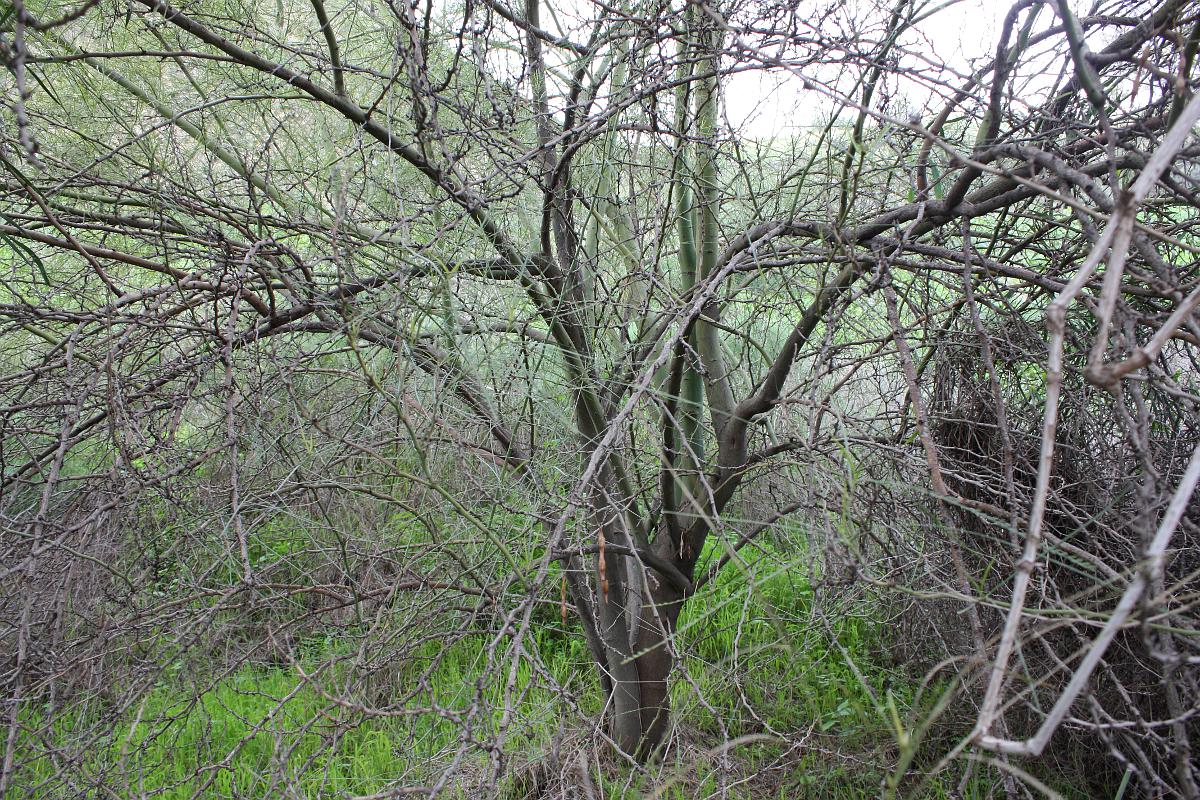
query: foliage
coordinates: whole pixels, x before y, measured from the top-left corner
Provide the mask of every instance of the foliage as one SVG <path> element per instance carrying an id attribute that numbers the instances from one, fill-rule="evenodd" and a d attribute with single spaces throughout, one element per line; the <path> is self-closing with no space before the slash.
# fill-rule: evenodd
<path id="1" fill-rule="evenodd" d="M 1082 17 L 1067 0 L 1013 0 L 975 58 L 950 54 L 945 25 L 982 29 L 955 4 L 923 0 L 471 2 L 17 0 L 0 8 L 5 113 L 0 120 L 0 665 L 0 795 L 434 795 L 535 796 L 1047 795 L 1198 797 L 1196 607 L 1200 464 L 1197 77 L 1200 7 L 1186 0 L 1098 0 Z M 746 109 L 756 81 L 774 87 L 758 117 Z"/>

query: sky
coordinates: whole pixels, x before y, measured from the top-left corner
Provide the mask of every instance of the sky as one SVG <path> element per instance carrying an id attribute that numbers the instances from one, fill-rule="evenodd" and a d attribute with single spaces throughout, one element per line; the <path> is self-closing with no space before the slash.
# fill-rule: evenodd
<path id="1" fill-rule="evenodd" d="M 826 120 L 833 103 L 829 99 L 803 89 L 800 77 L 775 70 L 769 72 L 748 72 L 731 76 L 726 84 L 725 111 L 727 122 L 744 136 L 756 138 L 774 138 Z M 986 0 L 961 0 L 938 11 L 918 26 L 919 33 L 913 33 L 903 42 L 966 73 L 972 60 L 992 57 L 1002 22 L 1011 3 Z M 914 108 L 920 108 L 933 100 L 933 94 L 912 82 L 902 90 Z"/>
<path id="2" fill-rule="evenodd" d="M 919 0 L 920 12 L 926 16 L 900 40 L 908 54 L 902 64 L 932 74 L 932 65 L 946 65 L 952 72 L 938 75 L 942 83 L 958 88 L 977 63 L 993 58 L 1005 14 L 1017 0 Z M 745 138 L 766 139 L 785 138 L 812 126 L 825 123 L 837 104 L 832 98 L 803 88 L 802 76 L 774 68 L 741 71 L 724 78 L 722 112 L 729 127 Z M 586 40 L 597 10 L 594 4 L 606 4 L 606 0 L 542 0 L 542 28 L 578 41 Z M 889 112 L 902 117 L 915 110 L 926 120 L 942 110 L 945 92 L 937 93 L 913 79 L 892 87 L 903 101 L 889 103 Z M 1011 77 L 1012 85 L 1018 86 L 1016 102 L 1035 100 L 1038 89 L 1050 87 L 1058 75 L 1026 53 L 1019 67 L 1025 74 Z M 526 68 L 517 41 L 512 48 L 491 48 L 487 56 L 492 74 L 516 81 Z M 842 14 L 881 21 L 893 0 L 843 0 Z M 774 4 L 786 3 L 802 14 L 806 9 L 830 6 L 827 0 L 774 0 Z M 1039 9 L 1034 30 L 1043 30 L 1058 20 L 1049 2 Z M 830 65 L 824 75 L 804 73 L 804 77 L 830 84 L 841 69 Z M 1094 0 L 1067 0 L 1080 17 L 1094 5 Z M 435 8 L 449 9 L 463 0 L 433 0 Z M 454 26 L 460 23 L 462 11 L 457 9 L 450 15 Z M 511 6 L 520 5 L 519 0 L 502 0 Z M 849 119 L 857 112 L 848 109 L 845 114 Z M 1027 12 L 1023 12 L 1019 24 L 1024 23 Z"/>

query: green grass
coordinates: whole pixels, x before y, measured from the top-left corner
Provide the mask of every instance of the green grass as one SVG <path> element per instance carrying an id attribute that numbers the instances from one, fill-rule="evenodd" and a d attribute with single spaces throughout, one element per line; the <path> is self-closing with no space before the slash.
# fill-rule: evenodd
<path id="1" fill-rule="evenodd" d="M 792 732 L 815 723 L 817 730 L 848 737 L 873 730 L 879 721 L 873 694 L 881 696 L 889 684 L 902 679 L 872 665 L 877 636 L 870 622 L 858 617 L 843 617 L 827 630 L 813 623 L 811 612 L 812 594 L 806 579 L 774 558 L 758 558 L 742 571 L 731 565 L 689 603 L 681 617 L 680 628 L 685 648 L 692 657 L 687 663 L 709 704 L 728 724 L 741 718 L 737 707 L 749 705 L 769 728 Z M 677 683 L 677 705 L 686 706 L 696 690 L 684 683 Z M 699 724 L 716 725 L 712 712 L 701 707 L 695 711 Z M 735 692 L 730 685 L 731 675 L 744 678 Z M 748 720 L 743 733 L 756 729 L 755 724 Z"/>
<path id="2" fill-rule="evenodd" d="M 72 772 L 111 787 L 129 787 L 129 796 L 177 799 L 196 797 L 323 798 L 378 792 L 397 782 L 420 785 L 434 779 L 459 746 L 462 729 L 454 716 L 475 705 L 485 711 L 474 721 L 477 740 L 489 737 L 499 724 L 511 661 L 486 671 L 489 634 L 482 632 L 448 641 L 429 640 L 407 655 L 405 665 L 385 681 L 383 697 L 360 698 L 352 654 L 333 640 L 314 640 L 302 649 L 301 667 L 317 680 L 310 684 L 293 668 L 246 665 L 227 675 L 207 676 L 179 667 L 107 726 L 98 712 L 61 713 L 44 726 L 45 710 L 24 709 L 24 728 L 43 731 L 45 742 L 21 735 L 18 779 L 5 800 L 63 797 L 46 744 L 76 757 L 81 766 Z M 813 750 L 791 764 L 769 796 L 833 799 L 877 796 L 883 772 L 895 761 L 895 731 L 889 703 L 903 720 L 913 694 L 901 675 L 878 667 L 879 632 L 871 619 L 848 616 L 828 625 L 814 623 L 808 581 L 773 558 L 759 558 L 744 569 L 730 566 L 688 604 L 679 626 L 686 678 L 674 682 L 673 701 L 684 748 L 668 756 L 655 778 L 612 763 L 593 778 L 608 798 L 654 795 L 682 800 L 717 792 L 721 765 L 716 757 L 696 763 L 696 752 L 721 744 L 724 734 L 816 732 L 845 751 L 876 760 L 876 769 L 853 769 Z M 571 716 L 555 688 L 536 676 L 531 661 L 520 658 L 512 686 L 520 723 L 508 732 L 504 749 L 517 761 L 543 750 Z M 602 701 L 582 638 L 565 634 L 555 615 L 540 615 L 529 645 L 557 685 L 571 687 L 584 715 L 597 715 Z M 748 774 L 773 762 L 783 750 L 779 744 L 760 740 L 732 752 L 735 770 Z M 394 716 L 372 716 L 330 700 L 316 688 L 351 703 L 386 707 Z M 467 748 L 467 774 L 486 769 L 485 755 Z M 758 797 L 763 786 L 748 784 L 729 792 L 730 797 Z M 437 707 L 438 713 L 409 713 L 419 705 Z M 76 787 L 78 796 L 107 796 Z M 388 707 L 408 692 L 414 700 Z M 944 796 L 943 787 L 934 785 L 930 797 Z"/>
<path id="3" fill-rule="evenodd" d="M 83 753 L 85 773 L 110 785 L 137 787 L 138 795 L 176 800 L 194 797 L 272 798 L 285 795 L 278 776 L 285 775 L 286 792 L 316 798 L 377 792 L 396 780 L 419 783 L 458 745 L 461 730 L 454 721 L 436 713 L 405 714 L 417 704 L 390 709 L 396 716 L 372 717 L 330 701 L 313 684 L 333 696 L 346 663 L 334 661 L 324 672 L 311 656 L 301 667 L 318 678 L 311 684 L 292 669 L 245 666 L 201 690 L 185 689 L 176 681 L 163 681 L 91 743 L 84 739 L 102 726 L 96 715 L 60 714 L 49 724 L 48 737 L 58 749 Z M 484 636 L 471 636 L 444 648 L 431 641 L 413 654 L 414 682 L 421 665 L 437 660 L 418 702 L 451 713 L 470 707 L 478 690 L 488 714 L 477 723 L 486 731 L 498 723 L 504 685 L 495 679 L 476 689 L 484 658 Z M 530 730 L 545 737 L 557 723 L 554 693 L 533 683 L 533 670 L 527 661 L 518 665 L 514 689 L 522 699 L 523 728 L 509 736 L 510 746 L 519 750 L 531 745 Z M 19 747 L 19 776 L 6 798 L 61 798 L 62 787 L 52 782 L 56 769 L 37 741 L 24 734 Z M 567 683 L 580 668 L 580 648 L 567 643 L 544 655 L 547 668 L 560 683 Z M 44 714 L 31 710 L 22 717 L 25 729 L 42 729 Z"/>
<path id="4" fill-rule="evenodd" d="M 879 768 L 851 771 L 816 752 L 802 757 L 790 765 L 777 788 L 779 797 L 857 798 L 877 796 L 886 762 L 879 752 L 894 736 L 882 700 L 887 697 L 906 710 L 913 694 L 902 675 L 878 666 L 881 643 L 874 621 L 850 614 L 828 624 L 814 621 L 813 596 L 806 575 L 770 551 L 739 566 L 731 565 L 694 597 L 681 616 L 679 630 L 689 657 L 684 666 L 693 680 L 676 682 L 673 697 L 681 728 L 694 728 L 716 743 L 721 740 L 721 726 L 729 737 L 751 734 L 793 734 L 810 730 L 851 754 L 871 755 Z M 780 744 L 761 742 L 742 747 L 737 754 L 747 774 L 771 764 L 784 750 Z M 757 785 L 740 796 L 759 796 L 764 788 Z"/>
<path id="5" fill-rule="evenodd" d="M 409 769 L 412 753 L 403 753 L 394 748 L 395 726 L 390 720 L 371 719 L 355 724 L 352 715 L 340 712 L 294 674 L 281 669 L 257 669 L 246 667 L 225 678 L 193 700 L 181 688 L 164 686 L 153 689 L 136 709 L 127 714 L 104 735 L 99 746 L 82 750 L 87 760 L 82 771 L 108 784 L 137 787 L 139 795 L 175 799 L 195 797 L 270 797 L 284 794 L 268 777 L 282 772 L 303 797 L 372 792 L 391 776 L 403 775 Z M 24 765 L 10 798 L 61 798 L 61 787 L 51 784 L 39 792 L 37 787 L 53 775 L 53 765 L 44 757 Z M 52 725 L 57 745 L 69 750 L 84 744 L 75 740 L 73 730 L 94 730 L 95 721 L 59 717 Z M 440 732 L 431 730 L 422 741 L 429 742 Z"/>

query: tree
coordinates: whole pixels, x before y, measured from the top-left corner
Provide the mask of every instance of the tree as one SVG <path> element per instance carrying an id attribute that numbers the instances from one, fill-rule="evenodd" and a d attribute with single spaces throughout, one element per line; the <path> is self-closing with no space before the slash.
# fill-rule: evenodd
<path id="1" fill-rule="evenodd" d="M 254 382 L 298 426 L 377 466 L 397 463 L 396 442 L 426 454 L 446 442 L 508 472 L 504 484 L 541 521 L 535 554 L 489 590 L 504 647 L 519 652 L 547 587 L 560 575 L 604 692 L 606 728 L 618 750 L 645 760 L 668 741 L 676 627 L 690 596 L 765 531 L 808 501 L 773 493 L 851 439 L 928 467 L 929 503 L 951 526 L 1010 525 L 1026 556 L 1003 555 L 1002 573 L 1028 576 L 1039 556 L 1040 519 L 1050 505 L 1055 416 L 1047 411 L 1043 477 L 1030 492 L 1007 444 L 1007 473 L 974 478 L 957 466 L 939 419 L 954 418 L 921 388 L 946 333 L 965 320 L 985 344 L 997 329 L 1026 322 L 1058 294 L 1057 335 L 1094 343 L 1086 378 L 1115 395 L 1146 379 L 1194 414 L 1196 330 L 1194 67 L 1200 20 L 1189 2 L 1111 2 L 1077 16 L 1067 3 L 1020 0 L 1005 15 L 992 58 L 961 75 L 923 54 L 918 37 L 937 7 L 914 0 L 877 7 L 740 3 L 505 4 L 253 4 L 144 0 L 119 9 L 106 3 L 15 3 L 4 21 L 3 55 L 13 80 L 4 152 L 5 331 L 4 512 L 24 542 L 3 563 L 30 584 L 57 541 L 147 489 L 167 491 L 174 476 L 219 461 L 228 474 L 228 527 L 244 592 L 259 585 L 246 533 L 250 450 L 238 430 Z M 346 348 L 377 414 L 392 420 L 387 446 L 330 425 L 334 411 L 286 377 L 308 348 Z M 747 71 L 775 75 L 820 111 L 802 134 L 762 141 L 739 135 L 723 114 L 723 98 Z M 1135 515 L 1152 527 L 1167 499 L 1195 484 L 1194 472 L 1141 446 L 1146 486 Z M 977 564 L 952 541 L 956 589 L 971 612 L 979 658 L 989 662 L 992 619 L 976 594 L 1007 590 L 973 584 Z M 987 748 L 1018 627 L 1004 633 L 976 742 Z M 13 728 L 38 603 L 31 591 L 21 612 L 11 678 Z M 1010 380 L 986 345 L 977 357 L 997 399 L 1033 390 L 1027 373 Z M 861 368 L 887 363 L 893 376 L 865 396 L 843 389 Z M 569 423 L 571 460 L 539 437 Z M 1156 416 L 1122 421 L 1133 442 Z M 444 493 L 422 461 L 409 477 Z M 182 459 L 189 427 L 207 432 Z M 1046 398 L 1061 388 L 1053 362 Z M 1136 198 L 1123 188 L 1150 174 Z M 1195 794 L 1191 766 L 1177 780 Z"/>

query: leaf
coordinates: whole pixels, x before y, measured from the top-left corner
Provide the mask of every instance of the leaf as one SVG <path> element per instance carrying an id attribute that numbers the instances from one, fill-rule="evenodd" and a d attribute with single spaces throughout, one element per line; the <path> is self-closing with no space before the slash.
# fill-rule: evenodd
<path id="1" fill-rule="evenodd" d="M 944 189 L 941 184 L 942 173 L 935 161 L 931 159 L 929 165 L 931 176 L 930 184 L 934 194 L 937 199 L 944 199 Z"/>
<path id="2" fill-rule="evenodd" d="M 29 246 L 10 236 L 5 234 L 0 234 L 0 240 L 2 240 L 15 252 L 21 255 L 26 263 L 35 268 L 39 273 L 47 286 L 52 285 L 44 263 L 38 255 Z"/>
<path id="3" fill-rule="evenodd" d="M 60 99 L 45 81 L 33 70 L 26 66 L 26 71 L 29 76 L 33 78 L 40 88 L 55 101 L 55 103 L 61 107 L 65 107 Z"/>

